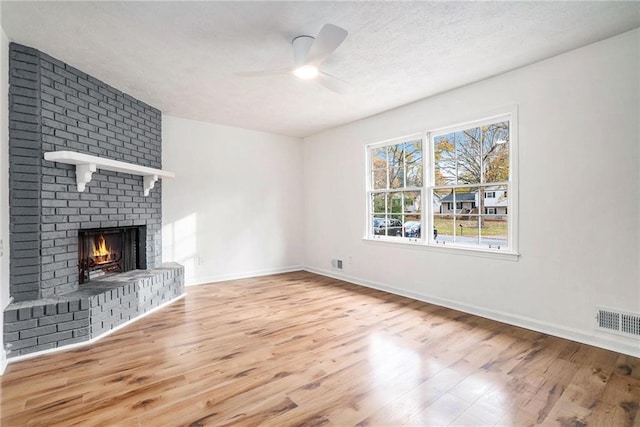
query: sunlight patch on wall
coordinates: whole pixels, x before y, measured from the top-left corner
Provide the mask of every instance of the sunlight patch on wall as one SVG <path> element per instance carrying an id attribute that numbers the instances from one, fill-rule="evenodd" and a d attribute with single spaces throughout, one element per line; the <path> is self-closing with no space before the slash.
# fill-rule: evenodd
<path id="1" fill-rule="evenodd" d="M 163 225 L 162 231 L 163 251 L 163 257 L 165 262 L 173 261 L 183 265 L 185 269 L 185 278 L 193 277 L 195 273 L 195 268 L 197 264 L 197 214 L 193 213 L 180 219 L 168 224 Z"/>

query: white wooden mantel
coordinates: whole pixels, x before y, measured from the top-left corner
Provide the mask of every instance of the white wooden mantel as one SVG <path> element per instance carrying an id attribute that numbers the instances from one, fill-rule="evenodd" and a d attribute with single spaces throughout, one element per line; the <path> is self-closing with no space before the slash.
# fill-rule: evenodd
<path id="1" fill-rule="evenodd" d="M 76 166 L 76 174 L 77 190 L 82 193 L 92 178 L 92 174 L 98 169 L 106 170 L 143 176 L 144 196 L 148 196 L 150 191 L 154 186 L 156 181 L 160 178 L 171 178 L 175 177 L 175 173 L 167 171 L 114 160 L 86 154 L 69 151 L 54 151 L 44 153 L 45 160 L 74 165 Z"/>

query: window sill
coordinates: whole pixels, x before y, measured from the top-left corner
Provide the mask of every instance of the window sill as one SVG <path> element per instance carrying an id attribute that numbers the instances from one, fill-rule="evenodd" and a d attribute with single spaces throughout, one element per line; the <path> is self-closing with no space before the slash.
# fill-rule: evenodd
<path id="1" fill-rule="evenodd" d="M 520 256 L 519 252 L 490 250 L 456 246 L 452 245 L 427 245 L 423 240 L 410 241 L 392 238 L 373 238 L 365 237 L 361 239 L 366 243 L 376 244 L 380 243 L 386 245 L 407 248 L 422 250 L 433 252 L 480 257 L 494 259 L 499 259 L 517 262 Z"/>

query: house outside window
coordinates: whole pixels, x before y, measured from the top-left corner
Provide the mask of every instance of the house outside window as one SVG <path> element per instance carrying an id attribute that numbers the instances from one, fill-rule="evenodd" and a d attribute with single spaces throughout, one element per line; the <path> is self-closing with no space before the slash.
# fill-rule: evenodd
<path id="1" fill-rule="evenodd" d="M 416 243 L 438 248 L 450 248 L 517 255 L 517 241 L 516 237 L 514 185 L 515 120 L 515 109 L 508 114 L 496 115 L 488 119 L 427 132 L 422 135 L 388 141 L 367 146 L 368 175 L 367 182 L 368 201 L 366 238 Z M 420 232 L 433 229 L 432 233 Z"/>
<path id="2" fill-rule="evenodd" d="M 510 116 L 503 116 L 493 119 L 450 128 L 430 133 L 430 145 L 433 155 L 433 172 L 429 190 L 443 200 L 451 200 L 458 207 L 462 200 L 462 208 L 452 212 L 434 213 L 432 217 L 434 227 L 439 230 L 435 244 L 463 246 L 499 250 L 510 247 L 508 206 L 509 202 L 506 196 L 511 187 L 510 165 L 511 141 Z"/>

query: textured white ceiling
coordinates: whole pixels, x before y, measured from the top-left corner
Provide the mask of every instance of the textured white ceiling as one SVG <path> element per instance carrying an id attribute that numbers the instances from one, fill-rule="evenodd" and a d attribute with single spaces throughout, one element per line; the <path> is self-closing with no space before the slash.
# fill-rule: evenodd
<path id="1" fill-rule="evenodd" d="M 18 2 L 2 1 L 2 25 L 10 40 L 36 48 L 70 64 L 158 108 L 168 115 L 293 136 L 305 136 L 525 65 L 629 30 L 640 26 L 640 2 L 318 2 Z M 351 83 L 355 89 L 347 95 L 338 95 L 316 84 L 285 75 L 251 78 L 234 76 L 234 72 L 288 66 L 293 62 L 290 40 L 299 35 L 316 35 L 324 23 L 334 23 L 351 32 L 345 41 L 324 64 L 323 70 Z"/>

